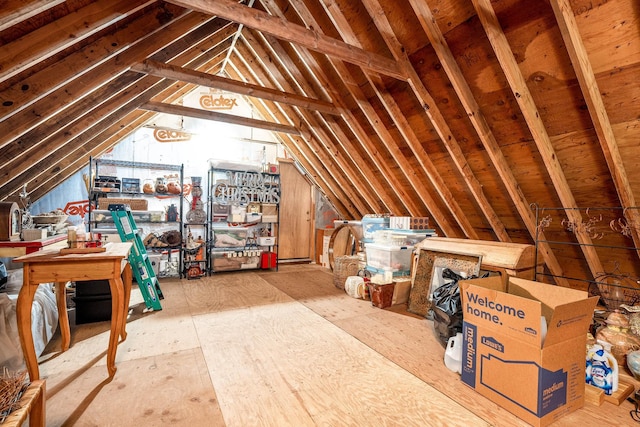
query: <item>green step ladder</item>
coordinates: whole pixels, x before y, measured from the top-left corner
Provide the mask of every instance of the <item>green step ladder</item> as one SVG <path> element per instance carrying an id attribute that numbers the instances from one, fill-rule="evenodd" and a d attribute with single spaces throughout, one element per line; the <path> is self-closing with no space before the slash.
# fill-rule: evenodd
<path id="1" fill-rule="evenodd" d="M 110 211 L 122 242 L 133 242 L 132 249 L 129 254 L 129 260 L 133 273 L 145 302 L 146 308 L 143 312 L 163 310 L 159 300 L 164 299 L 159 283 L 147 254 L 146 249 L 138 233 L 139 231 L 134 220 L 129 206 L 122 204 L 110 204 L 107 209 Z"/>

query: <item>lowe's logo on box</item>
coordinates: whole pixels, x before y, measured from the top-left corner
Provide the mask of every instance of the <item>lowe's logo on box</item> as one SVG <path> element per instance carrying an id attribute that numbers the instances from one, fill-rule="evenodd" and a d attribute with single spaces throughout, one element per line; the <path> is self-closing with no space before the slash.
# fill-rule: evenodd
<path id="1" fill-rule="evenodd" d="M 501 353 L 504 353 L 504 345 L 492 337 L 488 337 L 484 336 L 481 339 L 481 343 L 486 346 L 491 348 Z"/>
<path id="2" fill-rule="evenodd" d="M 516 308 L 493 301 L 486 297 L 480 297 L 475 293 L 467 291 L 466 294 L 466 299 L 467 303 L 464 309 L 466 313 L 481 319 L 487 320 L 499 325 L 503 324 L 500 315 L 504 315 L 522 319 L 526 318 L 524 310 Z"/>

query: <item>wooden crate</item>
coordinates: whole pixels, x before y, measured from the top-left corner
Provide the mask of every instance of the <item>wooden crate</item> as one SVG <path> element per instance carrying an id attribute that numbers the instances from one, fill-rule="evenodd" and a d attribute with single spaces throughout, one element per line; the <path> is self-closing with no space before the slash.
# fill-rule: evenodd
<path id="1" fill-rule="evenodd" d="M 148 202 L 146 199 L 136 198 L 98 198 L 98 209 L 102 210 L 106 210 L 110 204 L 122 204 L 129 205 L 132 210 L 148 210 Z"/>

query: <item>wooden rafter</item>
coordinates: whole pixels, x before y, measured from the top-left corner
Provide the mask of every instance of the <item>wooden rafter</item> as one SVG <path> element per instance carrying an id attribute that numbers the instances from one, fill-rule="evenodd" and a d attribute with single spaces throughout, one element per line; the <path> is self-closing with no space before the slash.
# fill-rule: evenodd
<path id="1" fill-rule="evenodd" d="M 189 13 L 178 17 L 167 25 L 159 26 L 157 22 L 141 17 L 134 31 L 140 38 L 131 39 L 129 34 L 123 33 L 125 29 L 120 30 L 110 37 L 106 36 L 96 42 L 31 76 L 24 81 L 0 93 L 0 100 L 7 103 L 0 114 L 4 119 L 0 120 L 0 149 L 4 145 L 58 112 L 72 105 L 92 90 L 127 70 L 130 65 L 145 59 L 181 36 L 208 21 L 210 17 L 200 14 Z M 85 52 L 85 50 L 96 50 L 104 53 L 103 48 L 112 54 L 107 58 L 99 57 L 98 52 Z M 122 47 L 114 49 L 112 44 L 130 46 L 125 51 Z M 77 79 L 83 75 L 87 76 L 79 86 Z M 20 90 L 22 86 L 31 88 L 27 91 Z M 155 34 L 161 27 L 162 33 Z"/>
<path id="2" fill-rule="evenodd" d="M 450 212 L 456 220 L 459 227 L 468 238 L 477 239 L 478 235 L 468 219 L 440 177 L 430 159 L 406 121 L 392 96 L 385 89 L 381 78 L 366 72 L 366 77 L 391 118 L 399 129 L 405 141 L 411 149 L 414 156 L 421 165 L 435 190 L 449 208 Z M 426 187 L 416 174 L 412 173 L 410 164 L 394 142 L 384 126 L 377 126 L 375 130 L 387 136 L 386 144 L 398 165 L 414 188 L 416 192 L 425 202 L 431 212 L 434 219 L 441 227 L 446 236 L 457 237 L 457 232 L 447 220 L 447 216 L 439 209 L 438 204 L 426 189 Z M 376 10 L 375 13 L 370 13 L 378 29 L 398 62 L 402 64 L 404 59 L 400 53 L 401 49 L 386 18 Z M 329 15 L 330 15 L 342 37 L 356 46 L 360 43 L 355 33 L 351 30 L 346 18 L 338 8 L 330 7 L 326 1 L 321 1 Z M 366 7 L 380 6 L 364 3 Z M 404 67 L 408 66 L 407 60 Z M 375 122 L 380 122 L 373 117 Z"/>
<path id="3" fill-rule="evenodd" d="M 530 208 L 530 204 L 523 193 L 482 112 L 452 53 L 427 4 L 416 0 L 410 0 L 411 4 L 441 63 L 456 93 L 494 166 L 498 172 L 512 202 L 519 213 L 532 239 L 535 240 L 537 235 L 541 240 L 546 240 L 542 231 L 538 229 L 535 217 Z M 483 193 L 480 183 L 473 176 L 469 176 L 467 181 L 483 211 L 494 227 L 494 231 L 501 241 L 510 241 L 502 225 Z M 569 285 L 561 278 L 563 274 L 560 265 L 548 244 L 544 243 L 540 245 L 541 253 L 548 267 L 563 285 Z"/>
<path id="4" fill-rule="evenodd" d="M 378 206 L 379 199 L 391 203 L 389 199 L 381 186 L 375 187 L 371 191 L 368 185 L 353 191 L 354 183 L 372 181 L 372 172 L 366 169 L 366 161 L 351 151 L 349 138 L 343 136 L 340 130 L 329 121 L 320 115 L 311 115 L 305 114 L 301 116 L 308 130 L 317 130 L 308 148 L 322 158 L 322 163 L 327 165 L 327 172 L 332 174 L 336 179 L 340 179 L 338 171 L 343 171 L 349 179 L 341 180 L 341 186 L 347 191 L 348 197 L 357 207 L 359 212 L 371 212 L 367 207 Z M 252 51 L 255 58 L 269 74 L 270 82 L 277 82 L 289 91 L 295 90 L 305 94 L 313 94 L 313 89 L 306 83 L 297 63 L 287 52 L 278 40 L 268 35 L 248 31 L 243 36 L 246 41 L 247 48 Z M 349 114 L 342 104 L 338 93 L 330 91 L 329 97 L 336 100 L 339 107 Z M 276 57 L 280 66 L 264 58 Z M 281 70 L 286 70 L 286 77 Z M 337 137 L 331 137 L 337 132 Z M 326 88 L 330 89 L 330 83 Z"/>
<path id="5" fill-rule="evenodd" d="M 215 75 L 205 73 L 155 61 L 148 60 L 134 66 L 130 69 L 160 77 L 183 81 L 203 86 L 227 91 L 248 96 L 262 98 L 277 102 L 280 102 L 296 106 L 329 114 L 340 115 L 341 111 L 328 102 L 303 96 L 293 93 L 289 93 L 230 79 Z"/>
<path id="6" fill-rule="evenodd" d="M 623 159 L 618 146 L 591 63 L 584 45 L 569 1 L 565 0 L 550 0 L 552 7 L 575 71 L 597 135 L 611 175 L 615 184 L 622 207 L 626 208 L 637 206 Z M 624 213 L 630 224 L 630 232 L 636 248 L 640 248 L 640 211 L 636 209 L 629 209 Z"/>
<path id="7" fill-rule="evenodd" d="M 81 120 L 84 115 L 91 114 L 96 117 L 101 117 L 105 114 L 96 113 L 96 108 L 111 97 L 117 95 L 117 91 L 106 92 L 99 89 L 109 81 L 110 74 L 118 64 L 115 58 L 95 69 L 91 75 L 92 79 L 84 78 L 81 85 L 73 81 L 55 91 L 49 96 L 35 103 L 30 111 L 18 114 L 8 120 L 9 123 L 1 123 L 0 128 L 6 129 L 6 133 L 20 136 L 20 144 L 13 144 L 0 151 L 0 165 L 11 171 L 3 173 L 21 173 L 21 169 L 15 166 L 15 161 L 22 161 L 26 165 L 36 160 L 37 156 L 45 153 L 34 154 L 34 150 L 68 125 L 73 120 Z M 188 46 L 198 45 L 198 41 L 205 39 L 211 46 L 212 40 L 208 37 L 212 31 L 224 29 L 227 25 L 226 21 L 214 20 L 207 23 L 188 35 Z M 165 54 L 170 51 L 174 55 L 178 55 L 185 50 L 182 42 L 178 42 L 174 49 L 166 49 L 161 53 L 157 54 L 157 58 L 172 59 Z M 60 100 L 67 100 L 67 105 L 62 109 L 57 107 Z M 177 34 L 169 30 L 164 35 L 170 38 Z M 180 31 L 181 25 L 192 24 L 183 21 L 174 31 Z M 7 126 L 12 123 L 17 127 L 13 130 Z M 123 69 L 129 68 L 125 64 L 119 63 Z M 162 43 L 162 39 L 156 38 L 155 43 Z M 11 167 L 7 167 L 8 162 L 14 162 Z M 122 56 L 120 60 L 126 59 L 126 55 Z M 98 94 L 96 99 L 91 95 Z M 202 48 L 198 54 L 202 55 Z M 72 98 L 75 94 L 79 98 Z M 20 122 L 21 117 L 25 122 Z M 54 146 L 49 150 L 55 150 Z M 136 61 L 134 56 L 131 60 Z M 35 124 L 39 125 L 36 129 Z"/>
<path id="8" fill-rule="evenodd" d="M 256 128 L 277 132 L 287 133 L 296 135 L 300 135 L 300 130 L 293 126 L 276 123 L 250 118 L 237 116 L 228 114 L 171 104 L 156 102 L 148 102 L 141 105 L 139 108 L 160 113 L 191 117 L 196 118 Z"/>
<path id="9" fill-rule="evenodd" d="M 64 0 L 36 0 L 32 1 L 18 0 L 6 0 L 2 2 L 2 8 L 0 8 L 0 31 L 27 20 L 32 17 L 53 7 L 64 2 Z"/>
<path id="10" fill-rule="evenodd" d="M 568 208 L 565 213 L 570 221 L 575 224 L 582 224 L 582 217 L 576 206 L 575 200 L 544 125 L 524 78 L 489 0 L 472 0 L 482 24 L 512 91 L 518 103 L 554 186 L 556 192 L 564 208 Z M 601 262 L 591 239 L 583 229 L 583 227 L 575 227 L 575 234 L 590 270 L 594 277 L 604 272 Z"/>
<path id="11" fill-rule="evenodd" d="M 39 28 L 3 47 L 0 51 L 0 64 L 4 64 L 0 70 L 0 81 L 6 80 L 32 66 L 37 62 L 44 60 L 92 35 L 105 28 L 123 20 L 130 15 L 153 3 L 153 0 L 120 0 L 114 3 L 106 2 L 94 2 L 48 25 Z"/>
<path id="12" fill-rule="evenodd" d="M 155 20 L 150 20 L 144 16 L 135 20 L 130 27 L 125 27 L 105 36 L 43 69 L 23 79 L 0 92 L 0 122 L 6 122 L 6 118 L 11 116 L 29 107 L 35 102 L 48 96 L 51 92 L 83 75 L 89 74 L 91 79 L 96 79 L 93 72 L 102 64 L 121 53 L 125 56 L 124 60 L 128 60 L 133 56 L 137 56 L 138 60 L 149 56 L 162 47 L 153 39 L 166 40 L 166 37 L 156 37 L 159 30 L 170 31 L 171 27 L 161 25 Z M 201 24 L 210 18 L 205 15 L 185 12 L 171 23 L 177 37 L 183 34 L 175 30 L 182 27 L 175 23 L 184 20 L 192 22 L 192 28 Z M 114 75 L 103 75 L 105 80 Z M 119 67 L 120 72 L 125 72 L 123 68 Z"/>
<path id="13" fill-rule="evenodd" d="M 343 190 L 356 206 L 358 210 L 365 209 L 366 204 L 358 200 L 362 197 L 368 205 L 375 205 L 375 195 L 364 191 L 359 193 L 353 190 L 351 183 L 358 182 L 359 176 L 353 163 L 349 163 L 349 159 L 342 156 L 337 156 L 333 141 L 317 120 L 320 119 L 305 111 L 300 111 L 300 124 L 304 123 L 305 128 L 309 137 L 305 138 L 310 149 L 320 158 L 322 163 L 326 165 L 327 170 L 342 171 L 350 180 L 341 180 Z M 253 56 L 256 61 L 261 61 L 262 67 L 270 73 L 271 78 L 281 82 L 281 86 L 285 84 L 286 80 L 282 78 L 279 70 L 272 61 L 263 61 L 270 56 L 253 36 L 250 31 L 243 33 L 243 40 L 248 38 L 254 41 L 246 45 L 254 52 Z M 278 42 L 274 39 L 268 44 L 271 49 L 279 49 Z M 287 56 L 283 51 L 277 56 L 279 60 L 286 60 Z M 282 88 L 291 92 L 292 87 L 286 86 Z M 339 174 L 333 172 L 335 178 L 340 181 Z M 287 67 L 294 72 L 293 67 Z M 266 39 L 270 37 L 263 35 Z"/>
<path id="14" fill-rule="evenodd" d="M 84 134 L 96 135 L 96 128 L 101 120 L 110 120 L 112 115 L 120 113 L 125 104 L 161 80 L 153 76 L 145 82 L 138 82 L 135 90 L 130 90 L 128 96 L 118 98 L 118 80 L 111 88 L 110 92 L 92 80 L 84 80 L 87 87 L 83 89 L 86 93 L 85 97 L 77 100 L 64 110 L 49 116 L 46 121 L 52 130 L 50 134 L 35 132 L 27 139 L 28 133 L 23 137 L 20 145 L 12 145 L 6 152 L 14 156 L 5 160 L 13 163 L 3 163 L 2 173 L 5 178 L 12 177 L 13 181 L 3 186 L 0 198 L 10 194 L 16 194 L 21 187 L 20 181 L 30 182 L 58 161 L 69 155 L 74 155 L 74 150 L 69 153 L 62 149 L 65 145 L 72 144 L 80 137 L 85 138 Z M 181 64 L 191 64 L 196 65 L 207 59 L 209 55 L 218 55 L 215 47 L 229 36 L 227 21 L 211 20 L 194 31 L 190 31 L 184 38 L 176 40 L 163 50 L 154 55 L 154 59 L 168 61 L 175 58 Z M 215 40 L 210 34 L 219 29 L 219 40 Z M 41 148 L 48 147 L 36 152 L 30 149 L 37 145 Z M 166 31 L 165 36 L 170 38 L 174 36 L 171 31 Z M 37 164 L 44 158 L 48 158 L 48 162 Z M 157 91 L 150 94 L 151 98 L 159 92 Z M 56 124 L 61 124 L 61 128 L 56 129 Z M 214 48 L 207 54 L 207 50 L 213 46 Z M 150 98 L 146 98 L 138 102 L 145 102 Z M 120 64 L 126 69 L 128 64 Z M 95 101 L 94 96 L 103 101 Z M 171 87 L 171 81 L 165 84 Z M 47 129 L 37 128 L 41 132 Z M 182 26 L 189 23 L 182 21 Z M 138 73 L 138 78 L 145 77 Z M 158 44 L 163 40 L 156 40 Z M 163 89 L 160 85 L 156 89 Z M 67 115 L 73 118 L 72 122 Z M 111 100 L 114 96 L 118 99 Z"/>
<path id="15" fill-rule="evenodd" d="M 385 75 L 404 80 L 404 74 L 394 61 L 378 54 L 365 51 L 317 32 L 289 22 L 279 17 L 273 16 L 259 10 L 250 8 L 232 0 L 218 0 L 214 2 L 205 0 L 173 0 L 170 2 L 188 8 L 228 19 L 283 40 L 302 46 L 337 59 L 357 65 Z"/>
<path id="16" fill-rule="evenodd" d="M 337 202 L 335 206 L 343 217 L 351 217 L 357 214 L 356 200 L 350 200 L 343 188 L 329 171 L 329 164 L 325 164 L 314 151 L 306 149 L 311 143 L 298 136 L 286 134 L 276 134 L 276 136 L 294 159 L 300 163 L 311 176 L 318 187 L 333 200 Z M 229 57 L 224 71 L 235 79 L 243 79 L 255 81 L 259 70 L 250 71 L 236 53 L 234 61 L 234 56 Z M 254 105 L 264 117 L 269 117 L 274 120 L 278 120 L 282 116 L 289 117 L 295 113 L 292 108 L 280 106 L 262 99 Z"/>
<path id="17" fill-rule="evenodd" d="M 360 127 L 354 131 L 359 137 L 361 147 L 369 157 L 368 161 L 358 155 L 358 149 L 345 149 L 351 156 L 360 158 L 354 158 L 354 162 L 362 168 L 376 167 L 382 173 L 377 175 L 379 180 L 383 177 L 388 183 L 389 187 L 399 198 L 401 203 L 411 215 L 419 216 L 424 210 L 401 186 L 392 169 L 375 146 L 372 141 Z M 376 131 L 387 131 L 380 126 L 378 117 L 372 118 L 375 113 L 362 92 L 353 81 L 353 77 L 343 62 L 329 57 L 330 64 L 336 69 L 336 73 L 342 77 L 349 93 L 359 105 L 363 112 L 368 115 L 369 121 Z M 304 5 L 297 3 L 293 4 L 297 9 L 297 14 L 304 14 L 301 19 L 310 21 L 305 24 L 318 28 L 317 32 L 321 32 L 317 23 L 308 11 L 303 10 Z M 281 13 L 274 2 L 270 0 L 263 0 L 262 3 L 269 8 L 272 13 L 277 14 Z M 404 214 L 392 203 L 385 203 L 392 214 L 399 215 Z M 312 69 L 319 69 L 312 57 L 306 57 L 306 62 L 313 65 Z M 357 125 L 357 120 L 350 115 L 349 124 L 353 126 Z M 347 139 L 339 139 L 346 146 L 352 143 Z M 369 171 L 363 169 L 363 174 L 370 175 Z M 339 97 L 335 97 L 337 103 Z"/>

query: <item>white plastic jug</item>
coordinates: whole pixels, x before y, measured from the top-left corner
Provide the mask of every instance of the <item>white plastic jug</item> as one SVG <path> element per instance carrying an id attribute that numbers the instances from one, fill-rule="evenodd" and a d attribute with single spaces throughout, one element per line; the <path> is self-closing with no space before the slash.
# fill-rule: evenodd
<path id="1" fill-rule="evenodd" d="M 444 359 L 445 366 L 452 371 L 456 372 L 461 375 L 462 357 L 462 348 L 463 342 L 462 333 L 458 332 L 455 336 L 449 338 L 445 352 Z"/>

